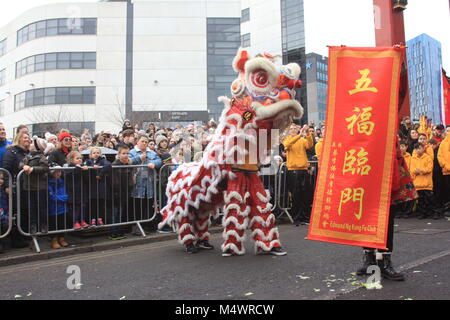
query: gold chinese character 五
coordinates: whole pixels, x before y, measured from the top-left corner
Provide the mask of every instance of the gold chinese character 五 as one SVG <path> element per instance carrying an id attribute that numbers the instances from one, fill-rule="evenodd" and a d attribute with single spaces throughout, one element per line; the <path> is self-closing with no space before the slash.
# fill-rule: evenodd
<path id="1" fill-rule="evenodd" d="M 360 75 L 361 73 L 361 78 L 355 81 L 355 89 L 349 90 L 349 94 L 352 95 L 356 93 L 364 91 L 368 91 L 376 93 L 378 92 L 378 89 L 374 87 L 369 87 L 372 82 L 372 80 L 367 76 L 371 73 L 370 69 L 362 69 L 364 70 L 359 70 Z"/>
<path id="2" fill-rule="evenodd" d="M 346 122 L 348 122 L 347 128 L 352 136 L 354 133 L 354 128 L 356 123 L 357 127 L 357 132 L 362 134 L 371 135 L 375 127 L 375 123 L 369 120 L 371 119 L 372 115 L 371 111 L 374 109 L 371 107 L 362 108 L 362 111 L 359 107 L 355 107 L 353 111 L 354 113 L 353 115 L 345 119 Z"/>
<path id="3" fill-rule="evenodd" d="M 339 205 L 338 212 L 339 216 L 340 216 L 342 212 L 342 205 L 350 201 L 359 203 L 359 208 L 358 213 L 354 213 L 355 217 L 359 220 L 361 219 L 362 215 L 363 198 L 365 190 L 362 188 L 345 188 L 345 189 L 341 191 L 340 203 Z"/>
<path id="4" fill-rule="evenodd" d="M 357 149 L 352 149 L 346 152 L 345 154 L 343 170 L 343 174 L 350 172 L 352 175 L 357 174 L 362 176 L 364 175 L 368 175 L 371 169 L 371 166 L 367 164 L 368 160 L 368 154 L 362 146 L 356 155 Z"/>

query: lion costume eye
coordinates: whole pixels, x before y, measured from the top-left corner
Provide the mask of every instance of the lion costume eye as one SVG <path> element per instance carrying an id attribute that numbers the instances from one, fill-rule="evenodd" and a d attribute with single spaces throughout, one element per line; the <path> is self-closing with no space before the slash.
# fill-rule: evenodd
<path id="1" fill-rule="evenodd" d="M 250 78 L 251 80 L 252 85 L 253 85 L 258 88 L 264 88 L 268 86 L 269 85 L 269 81 L 267 72 L 264 70 L 260 69 L 253 72 L 252 73 Z"/>

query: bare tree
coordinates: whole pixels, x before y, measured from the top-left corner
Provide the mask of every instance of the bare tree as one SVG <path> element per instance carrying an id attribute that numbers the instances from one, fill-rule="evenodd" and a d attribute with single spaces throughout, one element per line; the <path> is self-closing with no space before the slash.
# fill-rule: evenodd
<path id="1" fill-rule="evenodd" d="M 71 118 L 67 107 L 59 104 L 56 108 L 55 112 L 44 112 L 39 108 L 31 108 L 27 110 L 26 117 L 30 124 L 40 124 L 40 131 L 47 132 L 55 132 L 62 128 L 63 124 L 69 122 Z"/>

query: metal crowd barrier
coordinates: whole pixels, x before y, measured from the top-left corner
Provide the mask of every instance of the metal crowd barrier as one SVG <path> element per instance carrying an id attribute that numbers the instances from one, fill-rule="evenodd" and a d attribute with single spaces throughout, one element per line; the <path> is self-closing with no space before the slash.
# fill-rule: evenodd
<path id="1" fill-rule="evenodd" d="M 290 211 L 292 208 L 292 200 L 293 195 L 290 193 L 288 181 L 288 172 L 287 168 L 286 163 L 280 165 L 277 175 L 278 177 L 278 187 L 275 189 L 277 190 L 276 197 L 278 205 L 278 211 L 280 211 L 277 217 L 278 219 L 285 214 L 293 224 L 294 223 L 293 216 L 292 218 Z M 317 180 L 318 168 L 318 161 L 309 161 L 308 176 L 309 174 L 309 185 L 307 188 L 309 201 L 306 205 L 311 208 L 315 189 L 315 185 Z"/>
<path id="2" fill-rule="evenodd" d="M 32 237 L 36 251 L 40 252 L 37 236 L 61 234 L 94 228 L 117 227 L 128 225 L 136 225 L 137 229 L 142 236 L 146 236 L 141 224 L 153 221 L 156 217 L 158 204 L 157 197 L 156 170 L 148 169 L 146 165 L 124 165 L 122 166 L 113 166 L 101 173 L 102 167 L 90 167 L 86 170 L 70 167 L 50 167 L 50 172 L 39 179 L 37 173 L 28 175 L 22 170 L 17 177 L 17 224 L 19 232 L 24 235 Z M 149 179 L 149 175 L 152 175 L 153 198 L 147 198 L 150 184 L 144 182 Z M 81 223 L 86 222 L 85 227 L 75 229 L 75 222 Z M 54 182 L 59 170 L 61 174 L 62 182 Z"/>
<path id="3" fill-rule="evenodd" d="M 4 238 L 8 236 L 12 229 L 13 221 L 13 180 L 10 172 L 5 169 L 0 168 L 0 203 L 0 239 Z M 8 179 L 9 192 L 7 194 L 4 187 L 5 180 Z"/>

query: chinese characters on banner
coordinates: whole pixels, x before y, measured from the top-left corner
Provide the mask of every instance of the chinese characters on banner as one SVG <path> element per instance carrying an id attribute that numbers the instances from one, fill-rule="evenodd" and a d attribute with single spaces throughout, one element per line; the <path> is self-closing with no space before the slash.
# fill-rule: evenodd
<path id="1" fill-rule="evenodd" d="M 389 208 L 397 126 L 398 100 L 401 60 L 405 49 L 400 47 L 386 48 L 367 48 L 329 47 L 329 74 L 326 131 L 315 194 L 308 239 L 351 245 L 385 249 L 386 245 Z"/>

